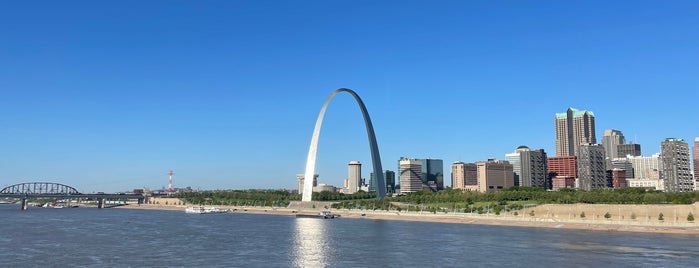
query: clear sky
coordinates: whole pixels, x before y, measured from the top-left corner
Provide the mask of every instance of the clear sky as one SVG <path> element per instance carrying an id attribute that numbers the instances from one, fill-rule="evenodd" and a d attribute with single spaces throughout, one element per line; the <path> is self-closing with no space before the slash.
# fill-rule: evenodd
<path id="1" fill-rule="evenodd" d="M 500 159 L 520 145 L 543 149 L 554 156 L 554 114 L 570 107 L 591 110 L 596 116 L 598 143 L 605 128 L 614 128 L 641 144 L 644 156 L 659 152 L 660 142 L 667 137 L 682 138 L 691 143 L 699 133 L 699 1 L 182 1 L 162 1 L 4 1 L 0 9 L 0 186 L 32 181 L 62 182 L 84 191 L 121 191 L 144 187 L 159 188 L 167 186 L 167 171 L 175 170 L 174 186 L 207 189 L 296 188 L 296 173 L 303 173 L 314 122 L 325 98 L 338 87 L 353 88 L 363 99 L 374 122 L 384 168 L 395 170 L 399 156 L 444 159 L 445 181 L 449 186 L 450 164 L 455 161 L 478 161 L 493 157 Z M 317 170 L 320 182 L 341 186 L 350 160 L 361 160 L 366 179 L 371 169 L 368 143 L 360 112 L 349 93 L 336 96 L 328 109 L 320 139 Z"/>

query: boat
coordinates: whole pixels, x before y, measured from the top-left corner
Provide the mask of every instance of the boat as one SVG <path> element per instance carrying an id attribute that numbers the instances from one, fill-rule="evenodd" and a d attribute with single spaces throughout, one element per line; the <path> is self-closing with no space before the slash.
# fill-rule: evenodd
<path id="1" fill-rule="evenodd" d="M 218 208 L 214 207 L 204 207 L 201 206 L 197 207 L 190 207 L 186 208 L 185 212 L 189 214 L 209 214 L 222 213 L 226 213 L 230 211 L 228 210 L 222 210 Z"/>
<path id="2" fill-rule="evenodd" d="M 329 211 L 323 211 L 316 214 L 296 214 L 296 217 L 299 218 L 313 218 L 328 219 L 332 219 L 340 216 L 338 215 L 333 214 Z"/>

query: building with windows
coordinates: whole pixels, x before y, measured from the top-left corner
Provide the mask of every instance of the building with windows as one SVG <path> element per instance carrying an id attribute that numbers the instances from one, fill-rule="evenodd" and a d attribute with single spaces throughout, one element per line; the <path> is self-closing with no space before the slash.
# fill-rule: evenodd
<path id="1" fill-rule="evenodd" d="M 660 176 L 663 181 L 664 181 L 665 191 L 670 192 L 688 192 L 694 190 L 694 182 L 690 167 L 690 163 L 689 148 L 688 144 L 681 139 L 672 138 L 668 138 L 661 143 L 661 157 L 660 157 L 662 164 Z"/>
<path id="2" fill-rule="evenodd" d="M 577 178 L 577 156 L 557 156 L 555 157 L 548 157 L 547 162 L 548 176 L 551 178 L 558 176 L 573 178 Z"/>
<path id="3" fill-rule="evenodd" d="M 699 190 L 699 137 L 695 137 L 692 152 L 693 150 L 693 170 L 695 182 L 695 190 Z"/>
<path id="4" fill-rule="evenodd" d="M 556 156 L 576 156 L 579 148 L 581 144 L 596 144 L 595 127 L 595 119 L 594 115 L 591 111 L 581 110 L 570 108 L 564 113 L 555 113 Z"/>
<path id="5" fill-rule="evenodd" d="M 577 157 L 578 161 L 578 180 L 580 189 L 585 190 L 590 190 L 598 188 L 608 188 L 607 179 L 604 148 L 598 144 L 584 144 L 580 146 Z"/>
<path id="6" fill-rule="evenodd" d="M 350 161 L 348 165 L 348 170 L 347 185 L 345 189 L 343 189 L 343 193 L 350 194 L 356 193 L 360 189 L 361 185 L 361 163 L 358 161 Z"/>
<path id="7" fill-rule="evenodd" d="M 386 193 L 388 194 L 392 194 L 396 192 L 395 179 L 395 172 L 394 172 L 390 170 L 384 170 L 383 175 L 384 173 L 384 179 L 386 183 Z M 377 181 L 373 172 L 370 173 L 370 178 L 369 191 L 371 192 L 376 191 L 377 185 Z"/>
<path id="8" fill-rule="evenodd" d="M 547 183 L 548 176 L 547 165 L 547 155 L 543 149 L 539 149 L 537 150 L 526 150 L 520 152 L 520 166 L 521 164 L 520 186 L 543 188 L 549 189 L 552 186 Z"/>
<path id="9" fill-rule="evenodd" d="M 617 169 L 624 170 L 626 178 L 634 178 L 634 174 L 633 167 L 632 163 L 626 158 L 615 158 L 612 162 L 612 170 Z"/>
<path id="10" fill-rule="evenodd" d="M 424 188 L 428 188 L 433 191 L 439 191 L 444 189 L 443 174 L 443 160 L 439 159 L 415 159 L 421 162 L 422 167 L 421 171 L 422 175 L 421 174 L 422 183 Z"/>
<path id="11" fill-rule="evenodd" d="M 660 154 L 655 154 L 651 156 L 629 156 L 627 155 L 626 159 L 631 163 L 633 170 L 633 178 L 640 179 L 659 179 L 660 165 L 661 165 L 660 158 Z"/>
<path id="12" fill-rule="evenodd" d="M 422 162 L 416 159 L 408 158 L 401 158 L 399 161 L 399 169 L 400 193 L 403 194 L 416 192 L 422 190 Z"/>
<path id="13" fill-rule="evenodd" d="M 452 188 L 457 189 L 464 191 L 478 191 L 478 176 L 477 167 L 475 163 L 454 162 L 451 167 Z"/>
<path id="14" fill-rule="evenodd" d="M 513 153 L 507 154 L 505 156 L 505 160 L 509 162 L 513 166 L 514 178 L 514 182 L 515 186 L 520 186 L 521 167 L 520 160 L 521 162 L 520 156 L 521 152 L 530 150 L 531 149 L 526 146 L 518 146 Z"/>
<path id="15" fill-rule="evenodd" d="M 514 186 L 514 174 L 512 165 L 506 161 L 502 161 L 493 159 L 489 159 L 488 161 L 476 163 L 477 173 L 477 190 L 480 192 L 491 192 L 500 191 Z"/>
<path id="16" fill-rule="evenodd" d="M 641 154 L 641 148 L 640 144 L 629 143 L 627 144 L 621 144 L 617 145 L 617 157 L 621 158 L 622 157 L 626 157 L 627 155 L 636 156 L 640 156 Z"/>
<path id="17" fill-rule="evenodd" d="M 603 134 L 602 139 L 602 145 L 605 151 L 606 165 L 607 170 L 612 170 L 611 161 L 614 159 L 619 157 L 618 152 L 618 145 L 625 144 L 625 138 L 621 131 L 612 129 L 606 129 Z"/>

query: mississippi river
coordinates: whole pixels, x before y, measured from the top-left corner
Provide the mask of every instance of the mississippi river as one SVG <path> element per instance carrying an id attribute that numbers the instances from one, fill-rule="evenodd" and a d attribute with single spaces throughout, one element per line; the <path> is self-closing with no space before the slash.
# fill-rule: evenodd
<path id="1" fill-rule="evenodd" d="M 179 211 L 79 208 L 52 209 L 31 207 L 28 211 L 20 211 L 19 205 L 0 205 L 0 267 L 597 267 L 699 267 L 699 236 L 494 226 L 340 218 L 327 220 L 277 215 L 244 214 L 238 213 L 194 215 Z"/>

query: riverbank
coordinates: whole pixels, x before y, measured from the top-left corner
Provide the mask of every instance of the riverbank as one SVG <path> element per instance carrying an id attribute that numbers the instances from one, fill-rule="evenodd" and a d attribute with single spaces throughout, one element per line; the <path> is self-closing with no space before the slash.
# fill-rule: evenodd
<path id="1" fill-rule="evenodd" d="M 699 235 L 699 224 L 692 222 L 679 222 L 675 216 L 671 221 L 668 214 L 668 221 L 648 220 L 635 219 L 625 218 L 622 214 L 617 221 L 612 216 L 605 218 L 595 216 L 597 211 L 610 211 L 614 209 L 626 212 L 633 213 L 631 206 L 638 210 L 640 205 L 582 205 L 585 209 L 592 209 L 593 216 L 586 218 L 574 217 L 572 211 L 581 205 L 545 205 L 527 209 L 535 215 L 526 215 L 522 212 L 504 215 L 461 213 L 444 213 L 381 211 L 361 210 L 329 210 L 345 218 L 352 218 L 372 220 L 395 220 L 446 223 L 525 227 L 606 231 L 653 233 Z M 327 209 L 305 208 L 216 206 L 221 209 L 229 209 L 235 213 L 267 214 L 292 216 L 298 213 L 316 213 Z M 146 204 L 136 205 L 119 206 L 118 208 L 130 209 L 176 210 L 185 212 L 187 205 L 174 205 Z M 567 218 L 560 214 L 556 215 L 550 211 L 562 211 L 565 210 L 571 211 Z M 537 211 L 548 211 L 548 215 L 541 213 L 536 217 Z M 693 206 L 691 205 L 666 205 L 670 206 Z"/>

